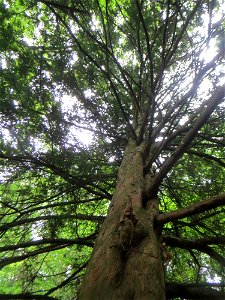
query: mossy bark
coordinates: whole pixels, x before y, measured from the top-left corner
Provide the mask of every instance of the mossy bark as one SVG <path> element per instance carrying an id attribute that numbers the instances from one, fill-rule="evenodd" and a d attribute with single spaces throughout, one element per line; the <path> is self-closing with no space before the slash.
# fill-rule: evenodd
<path id="1" fill-rule="evenodd" d="M 100 230 L 93 252 L 79 295 L 79 300 L 99 299 L 108 300 L 113 299 L 130 300 L 134 299 L 165 300 L 165 290 L 164 275 L 162 257 L 160 251 L 160 233 L 159 229 L 154 227 L 154 217 L 157 212 L 157 198 L 149 199 L 147 206 L 143 207 L 143 197 L 145 186 L 145 179 L 143 171 L 142 145 L 136 146 L 134 142 L 130 141 L 125 153 L 124 158 L 119 170 L 117 187 L 106 219 Z"/>

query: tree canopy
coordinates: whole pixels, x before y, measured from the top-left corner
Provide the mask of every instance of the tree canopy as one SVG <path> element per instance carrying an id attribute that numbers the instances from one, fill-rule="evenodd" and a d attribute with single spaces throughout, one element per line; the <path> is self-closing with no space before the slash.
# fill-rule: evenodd
<path id="1" fill-rule="evenodd" d="M 0 299 L 76 299 L 98 232 L 107 215 L 108 208 L 116 188 L 118 170 L 130 139 L 134 140 L 137 146 L 144 144 L 144 174 L 148 175 L 151 182 L 143 197 L 145 206 L 150 195 L 159 194 L 159 212 L 155 220 L 162 228 L 162 242 L 164 246 L 167 298 L 205 294 L 220 299 L 225 283 L 225 233 L 225 192 L 224 188 L 225 176 L 225 35 L 224 0 L 68 0 L 64 1 L 56 0 L 16 1 L 4 0 L 0 2 L 0 93 L 0 182 L 0 240 Z"/>

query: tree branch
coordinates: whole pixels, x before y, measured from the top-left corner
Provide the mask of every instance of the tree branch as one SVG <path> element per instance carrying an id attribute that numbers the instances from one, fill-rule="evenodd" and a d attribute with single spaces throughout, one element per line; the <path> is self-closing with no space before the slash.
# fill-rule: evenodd
<path id="1" fill-rule="evenodd" d="M 157 224 L 164 224 L 169 222 L 172 221 L 180 219 L 207 211 L 223 205 L 225 204 L 225 193 L 223 193 L 215 196 L 213 196 L 205 200 L 200 201 L 189 206 L 188 207 L 167 213 L 159 214 L 156 216 L 156 220 Z"/>
<path id="2" fill-rule="evenodd" d="M 55 175 L 59 176 L 65 180 L 66 181 L 79 187 L 84 189 L 90 193 L 94 194 L 98 196 L 103 196 L 107 199 L 111 200 L 111 195 L 106 191 L 102 192 L 102 189 L 100 188 L 92 182 L 92 183 L 87 180 L 82 179 L 72 175 L 61 168 L 54 165 L 54 164 L 47 161 L 43 158 L 36 158 L 31 155 L 27 154 L 28 155 L 11 155 L 0 153 L 0 159 L 6 159 L 10 161 L 18 162 L 22 163 L 26 162 L 34 165 L 39 167 L 43 167 L 47 168 L 52 171 Z M 100 190 L 100 192 L 95 190 L 97 189 L 96 188 Z"/>
<path id="3" fill-rule="evenodd" d="M 210 257 L 214 259 L 223 266 L 225 266 L 225 260 L 224 256 L 223 256 L 216 252 L 216 251 L 200 240 L 191 240 L 174 237 L 172 237 L 166 236 L 168 237 L 163 237 L 163 241 L 169 246 L 174 247 L 176 247 L 189 250 L 194 249 L 199 250 L 197 251 L 203 252 L 210 256 Z M 225 238 L 223 241 L 224 244 L 225 240 Z"/>
<path id="4" fill-rule="evenodd" d="M 151 73 L 150 72 L 151 89 L 153 88 L 153 77 L 154 69 L 152 55 L 150 43 L 150 39 L 147 27 L 142 12 L 141 3 L 140 5 L 139 0 L 135 0 L 135 1 L 137 8 L 138 13 L 143 29 L 145 37 L 147 50 L 148 57 L 150 65 L 150 69 Z"/>
<path id="5" fill-rule="evenodd" d="M 27 294 L 0 294 L 0 299 L 9 300 L 17 299 L 18 300 L 26 299 L 35 300 L 58 300 L 55 298 L 44 295 Z"/>
<path id="6" fill-rule="evenodd" d="M 163 240 L 167 245 L 172 246 L 182 245 L 184 246 L 186 245 L 188 249 L 192 247 L 192 245 L 195 245 L 196 249 L 198 247 L 203 247 L 209 245 L 220 245 L 225 244 L 225 236 L 219 237 L 202 238 L 194 240 L 189 240 L 175 237 L 169 236 L 163 236 Z"/>
<path id="7" fill-rule="evenodd" d="M 166 66 L 171 59 L 175 53 L 178 48 L 178 46 L 180 42 L 181 41 L 184 34 L 185 34 L 189 24 L 190 24 L 191 20 L 193 20 L 193 17 L 196 13 L 202 2 L 202 0 L 198 0 L 196 3 L 196 4 L 193 9 L 190 13 L 185 19 L 185 22 L 182 27 L 181 30 L 173 44 L 171 45 L 169 50 L 167 54 L 166 55 Z"/>
<path id="8" fill-rule="evenodd" d="M 213 285 L 209 284 L 207 286 L 203 286 L 202 284 L 186 284 L 170 283 L 166 283 L 166 299 L 172 299 L 180 297 L 180 298 L 185 299 L 207 300 L 224 300 L 225 296 L 225 293 L 222 292 L 209 287 Z M 217 287 L 221 287 L 223 285 L 216 285 Z"/>
<path id="9" fill-rule="evenodd" d="M 60 283 L 60 284 L 53 288 L 48 291 L 45 295 L 48 295 L 61 288 L 68 284 L 71 280 L 73 280 L 75 276 L 79 273 L 87 266 L 88 262 L 87 260 L 83 265 L 82 265 L 74 272 L 66 279 Z"/>
<path id="10" fill-rule="evenodd" d="M 21 243 L 14 245 L 8 245 L 0 247 L 0 252 L 2 252 L 20 249 L 29 247 L 42 245 L 45 244 L 59 245 L 64 244 L 73 245 L 75 244 L 88 246 L 93 247 L 94 243 L 89 241 L 90 238 L 91 240 L 91 237 L 84 237 L 86 238 L 70 239 L 47 239 L 37 240 Z"/>
<path id="11" fill-rule="evenodd" d="M 59 245 L 54 245 L 48 246 L 44 248 L 40 249 L 30 252 L 27 253 L 23 255 L 11 257 L 4 258 L 0 260 L 0 269 L 1 269 L 7 265 L 18 262 L 22 261 L 30 257 L 31 257 L 44 253 L 48 253 L 52 251 L 54 251 L 65 248 L 71 245 L 67 243 Z"/>
<path id="12" fill-rule="evenodd" d="M 192 150 L 188 150 L 187 152 L 188 154 L 192 154 L 199 157 L 204 158 L 208 160 L 214 161 L 215 162 L 219 164 L 220 166 L 225 167 L 225 162 L 221 159 L 209 154 L 196 151 Z"/>
<path id="13" fill-rule="evenodd" d="M 177 101 L 174 105 L 170 107 L 166 114 L 158 125 L 155 129 L 152 134 L 152 139 L 154 139 L 160 132 L 167 122 L 171 120 L 171 116 L 177 116 L 178 113 L 176 108 L 179 108 L 179 111 L 189 98 L 193 97 L 200 85 L 202 81 L 202 80 L 207 73 L 209 71 L 215 68 L 216 64 L 219 59 L 224 57 L 225 53 L 225 46 L 223 45 L 222 45 L 219 50 L 217 54 L 211 61 L 201 68 L 193 80 L 193 84 L 191 88 L 183 95 L 181 99 Z"/>
<path id="14" fill-rule="evenodd" d="M 102 197 L 96 197 L 85 200 L 73 200 L 65 202 L 60 202 L 52 203 L 50 202 L 56 200 L 56 201 L 59 199 L 53 199 L 55 198 L 62 195 L 63 191 L 53 196 L 47 198 L 39 202 L 38 201 L 36 205 L 31 205 L 32 208 L 27 207 L 19 210 L 11 205 L 10 205 L 4 201 L 0 201 L 0 204 L 5 207 L 9 207 L 12 210 L 14 210 L 14 212 L 6 213 L 3 214 L 6 215 L 19 214 L 18 218 L 22 218 L 22 216 L 27 215 L 28 215 L 33 212 L 38 211 L 45 210 L 49 208 L 60 207 L 66 207 L 70 205 L 79 204 L 89 203 L 93 201 L 98 201 L 102 200 Z M 51 203 L 46 205 L 40 205 L 44 203 Z M 80 214 L 78 214 L 78 216 L 83 216 Z M 100 216 L 100 218 L 105 218 L 102 216 Z M 86 216 L 89 218 L 89 215 Z M 99 222 L 101 222 L 100 220 L 99 218 Z M 101 220 L 104 221 L 104 219 Z M 1 213 L 0 216 L 2 215 Z"/>
<path id="15" fill-rule="evenodd" d="M 8 223 L 6 223 L 1 226 L 0 227 L 0 231 L 2 231 L 10 229 L 16 226 L 18 226 L 29 223 L 33 223 L 38 221 L 49 220 L 56 220 L 68 218 L 72 218 L 80 220 L 86 220 L 98 222 L 102 223 L 104 221 L 105 217 L 101 216 L 93 216 L 78 214 L 74 215 L 55 215 L 43 216 L 25 219 L 15 221 Z"/>
<path id="16" fill-rule="evenodd" d="M 130 131 L 135 140 L 136 139 L 136 135 L 133 127 L 131 123 L 130 122 L 129 116 L 125 111 L 115 85 L 112 80 L 108 72 L 104 70 L 104 66 L 103 68 L 101 64 L 100 65 L 97 61 L 90 53 L 85 50 L 83 46 L 77 38 L 73 33 L 70 27 L 60 15 L 55 10 L 51 5 L 46 3 L 46 4 L 51 11 L 55 14 L 60 21 L 65 27 L 73 40 L 78 47 L 81 52 L 93 65 L 97 67 L 97 68 L 104 77 L 109 83 L 112 90 L 117 101 L 124 119 L 126 122 Z M 122 76 L 124 77 L 124 70 L 120 65 L 118 61 L 116 60 L 118 66 L 120 70 Z M 98 44 L 97 42 L 97 46 L 99 46 Z M 109 51 L 108 48 L 107 51 Z"/>
<path id="17" fill-rule="evenodd" d="M 82 13 L 86 14 L 88 13 L 83 10 L 81 10 L 77 8 L 70 6 L 68 6 L 61 4 L 51 1 L 41 0 L 36 0 L 36 2 L 39 2 L 44 4 L 48 6 L 51 5 L 51 6 L 61 10 L 74 12 L 78 13 Z"/>
<path id="18" fill-rule="evenodd" d="M 148 191 L 149 194 L 153 193 L 154 194 L 160 184 L 165 177 L 174 165 L 179 159 L 187 149 L 198 133 L 198 132 L 203 126 L 207 121 L 211 114 L 222 100 L 224 99 L 225 95 L 225 84 L 224 84 L 218 88 L 212 96 L 208 99 L 207 103 L 207 107 L 202 111 L 192 127 L 185 136 L 178 147 L 177 148 L 171 155 L 163 164 L 161 169 L 159 173 L 157 173 L 152 182 L 150 191 Z M 202 106 L 202 108 L 205 107 L 205 102 Z"/>

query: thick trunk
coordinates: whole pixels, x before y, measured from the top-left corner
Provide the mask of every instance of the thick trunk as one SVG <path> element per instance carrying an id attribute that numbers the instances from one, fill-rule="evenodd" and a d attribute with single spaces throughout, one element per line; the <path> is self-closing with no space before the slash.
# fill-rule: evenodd
<path id="1" fill-rule="evenodd" d="M 145 183 L 143 172 L 142 146 L 137 147 L 134 142 L 131 141 L 128 146 L 122 163 L 119 171 L 117 187 L 112 203 L 105 221 L 101 228 L 81 289 L 79 297 L 80 300 L 97 299 L 103 299 L 107 300 L 114 299 L 136 299 L 161 300 L 165 299 L 165 292 L 164 275 L 162 259 L 160 251 L 160 234 L 154 226 L 154 216 L 156 212 L 157 199 L 151 199 L 147 208 L 143 208 L 142 201 L 142 196 L 144 191 Z"/>

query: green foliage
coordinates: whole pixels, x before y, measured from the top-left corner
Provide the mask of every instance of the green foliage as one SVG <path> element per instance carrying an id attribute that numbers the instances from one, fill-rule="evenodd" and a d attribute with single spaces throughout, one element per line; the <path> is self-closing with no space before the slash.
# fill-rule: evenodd
<path id="1" fill-rule="evenodd" d="M 0 235 L 1 239 L 0 256 L 0 294 L 34 293 L 62 299 L 75 299 L 88 260 L 100 226 L 107 213 L 108 206 L 116 187 L 117 173 L 129 138 L 137 138 L 138 142 L 148 142 L 151 155 L 146 163 L 145 172 L 155 171 L 158 175 L 167 159 L 173 155 L 188 131 L 192 129 L 201 112 L 207 105 L 207 101 L 224 81 L 224 20 L 218 21 L 218 15 L 223 8 L 223 1 L 143 1 L 135 0 L 37 1 L 5 1 L 0 2 L 0 162 L 1 168 L 0 181 Z M 225 144 L 224 105 L 222 101 L 199 130 L 195 138 L 184 150 L 180 158 L 164 176 L 159 188 L 160 213 L 178 210 L 224 191 L 224 148 Z M 205 282 L 216 279 L 224 280 L 224 272 L 218 260 L 199 249 L 169 248 L 173 258 L 166 268 L 168 280 L 180 282 Z M 162 234 L 192 240 L 224 236 L 224 208 L 221 206 L 203 213 L 165 224 Z M 225 257 L 224 242 L 211 246 L 221 257 Z M 205 53 L 210 44 L 214 40 L 213 54 L 210 60 Z"/>

